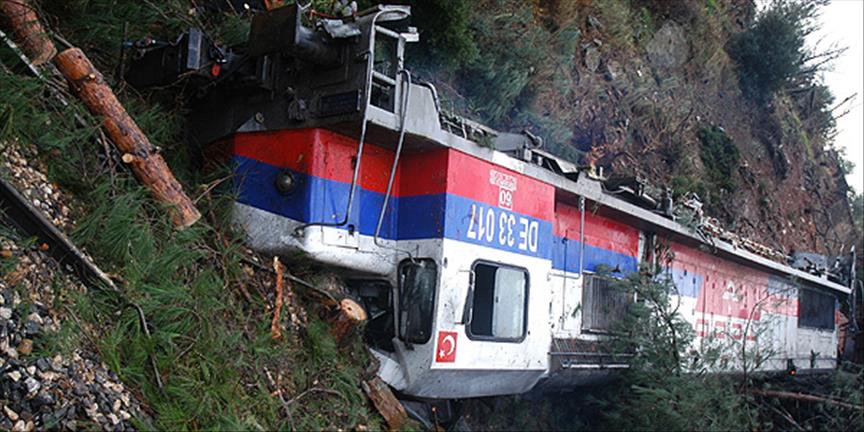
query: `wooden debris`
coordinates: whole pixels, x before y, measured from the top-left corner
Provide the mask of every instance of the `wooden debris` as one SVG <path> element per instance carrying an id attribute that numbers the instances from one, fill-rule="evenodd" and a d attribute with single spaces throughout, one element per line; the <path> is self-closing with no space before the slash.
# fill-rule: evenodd
<path id="1" fill-rule="evenodd" d="M 402 404 L 395 397 L 387 384 L 382 381 L 378 376 L 361 383 L 362 388 L 377 410 L 385 420 L 388 426 L 389 430 L 400 430 L 407 420 L 407 414 Z"/>
<path id="2" fill-rule="evenodd" d="M 854 410 L 864 411 L 864 406 L 853 404 L 824 397 L 802 393 L 769 390 L 751 389 L 750 393 L 757 396 L 770 397 L 775 397 L 777 398 L 828 404 Z"/>
<path id="3" fill-rule="evenodd" d="M 280 318 L 281 311 L 283 304 L 283 267 L 280 262 L 278 256 L 273 258 L 273 265 L 276 276 L 276 293 L 275 306 L 273 316 L 271 323 L 271 335 L 274 340 L 279 340 L 282 336 Z"/>
<path id="4" fill-rule="evenodd" d="M 285 414 L 289 422 L 290 430 L 295 430 L 294 426 L 292 413 L 290 408 L 290 404 L 285 400 L 282 389 L 274 379 L 270 371 L 265 367 L 264 371 L 269 384 L 272 390 L 271 396 L 277 397 L 281 403 Z"/>
<path id="5" fill-rule="evenodd" d="M 338 314 L 331 324 L 331 331 L 337 342 L 341 345 L 347 340 L 348 336 L 352 334 L 354 329 L 366 320 L 367 316 L 366 312 L 361 305 L 349 298 L 344 298 L 339 303 L 339 310 Z"/>
<path id="6" fill-rule="evenodd" d="M 33 340 L 29 339 L 23 339 L 18 345 L 16 349 L 19 355 L 28 355 L 32 353 L 33 347 Z"/>
<path id="7" fill-rule="evenodd" d="M 57 49 L 39 20 L 35 9 L 28 0 L 0 0 L 0 13 L 4 18 L 4 24 L 8 26 L 13 40 L 18 44 L 24 53 L 34 65 L 38 66 L 48 62 L 57 54 Z"/>
<path id="8" fill-rule="evenodd" d="M 70 48 L 57 55 L 54 60 L 55 65 L 70 83 L 72 88 L 95 116 L 101 119 L 106 132 L 140 181 L 148 187 L 156 199 L 171 206 L 171 214 L 174 225 L 180 229 L 190 226 L 200 219 L 200 214 L 191 199 L 187 196 L 162 157 L 156 151 L 149 140 L 122 106 L 100 73 L 80 49 Z"/>
<path id="9" fill-rule="evenodd" d="M 286 278 L 283 289 L 283 295 L 285 299 L 285 304 L 291 324 L 292 328 L 296 330 L 306 325 L 308 319 L 304 308 L 298 304 L 296 296 L 294 294 L 294 287 L 290 278 Z"/>

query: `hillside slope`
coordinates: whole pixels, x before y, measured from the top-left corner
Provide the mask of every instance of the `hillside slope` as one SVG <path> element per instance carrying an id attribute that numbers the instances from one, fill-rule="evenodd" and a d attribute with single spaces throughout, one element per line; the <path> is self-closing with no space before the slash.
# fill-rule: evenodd
<path id="1" fill-rule="evenodd" d="M 743 91 L 732 39 L 754 25 L 758 13 L 751 0 L 668 1 L 650 0 L 568 1 L 536 0 L 527 5 L 522 1 L 486 0 L 461 9 L 418 5 L 418 16 L 446 14 L 451 38 L 442 42 L 434 36 L 441 29 L 426 28 L 428 46 L 420 46 L 419 61 L 425 73 L 444 90 L 445 106 L 505 129 L 529 128 L 543 136 L 552 151 L 605 169 L 607 175 L 639 176 L 658 188 L 671 187 L 678 197 L 694 191 L 706 202 L 707 213 L 721 220 L 728 229 L 789 253 L 799 249 L 834 255 L 847 252 L 855 231 L 849 208 L 842 156 L 831 148 L 833 128 L 832 98 L 822 83 L 791 78 L 761 104 Z"/>

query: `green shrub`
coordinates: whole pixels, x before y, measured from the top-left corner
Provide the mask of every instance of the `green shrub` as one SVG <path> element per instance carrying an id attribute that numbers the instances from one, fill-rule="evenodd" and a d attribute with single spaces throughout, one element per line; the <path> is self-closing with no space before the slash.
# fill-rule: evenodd
<path id="1" fill-rule="evenodd" d="M 746 426 L 746 414 L 748 409 L 745 398 L 736 392 L 733 382 L 720 376 L 700 373 L 712 360 L 708 354 L 693 356 L 695 333 L 689 322 L 681 315 L 680 306 L 673 296 L 678 294 L 671 274 L 668 270 L 675 256 L 661 243 L 655 251 L 659 259 L 657 266 L 644 266 L 613 286 L 640 299 L 631 305 L 627 317 L 621 322 L 611 347 L 616 352 L 633 354 L 618 390 L 607 402 L 609 407 L 603 410 L 606 423 L 602 429 L 615 430 L 736 430 Z"/>
<path id="2" fill-rule="evenodd" d="M 526 90 L 537 67 L 545 60 L 543 47 L 548 47 L 550 42 L 549 34 L 540 27 L 533 24 L 533 15 L 531 10 L 511 0 L 495 0 L 489 2 L 490 7 L 506 13 L 494 14 L 478 14 L 472 22 L 472 34 L 480 50 L 479 55 L 460 71 L 460 89 L 473 103 L 476 110 L 485 122 L 498 123 L 511 114 Z"/>
<path id="3" fill-rule="evenodd" d="M 689 193 L 696 193 L 699 197 L 704 199 L 706 193 L 704 184 L 699 180 L 689 176 L 676 176 L 672 178 L 671 183 L 674 198 L 679 198 L 686 197 Z"/>
<path id="4" fill-rule="evenodd" d="M 734 186 L 733 176 L 739 165 L 740 159 L 740 155 L 737 147 L 722 128 L 714 126 L 710 128 L 703 128 L 697 133 L 700 140 L 700 156 L 707 173 L 708 180 L 716 187 L 731 190 Z"/>
<path id="5" fill-rule="evenodd" d="M 417 59 L 420 63 L 435 64 L 454 70 L 473 61 L 479 54 L 478 47 L 474 41 L 470 26 L 473 1 L 467 0 L 426 0 L 412 3 L 412 21 L 419 29 L 421 36 L 420 41 L 410 54 L 412 59 Z"/>

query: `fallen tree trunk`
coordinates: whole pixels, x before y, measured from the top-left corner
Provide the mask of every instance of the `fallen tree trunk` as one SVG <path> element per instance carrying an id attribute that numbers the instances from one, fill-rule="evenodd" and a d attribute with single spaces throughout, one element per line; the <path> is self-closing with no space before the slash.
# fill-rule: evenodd
<path id="1" fill-rule="evenodd" d="M 200 214 L 191 199 L 186 195 L 164 160 L 155 150 L 146 136 L 128 114 L 105 81 L 102 75 L 92 64 L 79 48 L 70 48 L 57 55 L 54 60 L 55 65 L 70 83 L 73 89 L 93 114 L 101 119 L 108 135 L 122 154 L 122 160 L 131 166 L 132 170 L 139 180 L 148 187 L 156 200 L 171 205 L 171 217 L 176 227 L 182 229 L 192 225 L 200 218 Z"/>
<path id="2" fill-rule="evenodd" d="M 751 389 L 750 393 L 757 396 L 772 397 L 795 400 L 829 404 L 853 410 L 864 410 L 864 406 L 860 406 L 819 396 L 802 393 L 769 390 Z"/>
<path id="3" fill-rule="evenodd" d="M 0 0 L 0 9 L 13 40 L 17 43 L 28 58 L 35 65 L 40 65 L 50 61 L 57 53 L 56 47 L 40 22 L 35 10 L 28 0 Z"/>

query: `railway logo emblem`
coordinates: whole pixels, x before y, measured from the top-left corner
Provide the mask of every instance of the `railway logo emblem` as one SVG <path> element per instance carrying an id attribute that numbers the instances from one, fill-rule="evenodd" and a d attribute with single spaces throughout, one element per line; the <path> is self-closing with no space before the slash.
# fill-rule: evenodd
<path id="1" fill-rule="evenodd" d="M 439 331 L 436 347 L 436 356 L 435 361 L 441 363 L 451 363 L 455 361 L 458 334 L 454 332 Z"/>
<path id="2" fill-rule="evenodd" d="M 513 210 L 513 195 L 517 187 L 517 180 L 515 176 L 494 170 L 490 170 L 489 183 L 494 186 L 499 186 L 498 206 L 509 210 Z"/>

